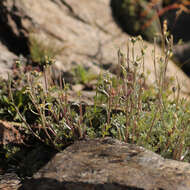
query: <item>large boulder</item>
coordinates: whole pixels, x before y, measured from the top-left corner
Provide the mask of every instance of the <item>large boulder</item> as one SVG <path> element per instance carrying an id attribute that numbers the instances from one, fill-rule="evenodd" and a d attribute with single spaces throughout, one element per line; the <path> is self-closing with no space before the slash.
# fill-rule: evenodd
<path id="1" fill-rule="evenodd" d="M 69 190 L 73 189 L 80 190 L 86 189 L 91 190 L 115 190 L 113 189 L 122 190 L 126 189 L 141 190 L 151 190 L 155 189 L 170 190 L 190 190 L 190 164 L 172 160 L 164 159 L 160 156 L 141 147 L 132 144 L 128 144 L 108 137 L 104 139 L 83 140 L 76 142 L 72 145 L 56 155 L 49 163 L 33 176 L 33 178 L 25 181 L 20 189 L 25 190 L 62 190 L 60 189 Z"/>
<path id="2" fill-rule="evenodd" d="M 58 54 L 56 57 L 56 69 L 66 72 L 66 71 L 70 71 L 72 66 L 81 65 L 92 70 L 95 73 L 99 73 L 104 67 L 108 68 L 112 65 L 116 65 L 118 60 L 117 57 L 117 51 L 119 47 L 123 48 L 126 52 L 126 43 L 130 36 L 124 33 L 117 25 L 112 17 L 112 11 L 110 5 L 110 1 L 106 0 L 89 1 L 85 0 L 75 1 L 77 0 L 37 0 L 23 1 L 2 0 L 0 3 L 0 23 L 4 29 L 3 32 L 9 34 L 9 37 L 21 48 L 15 49 L 13 45 L 11 51 L 18 53 L 25 54 L 30 49 L 31 39 L 39 40 L 39 43 L 46 43 L 46 45 L 57 49 Z M 167 73 L 168 76 L 177 76 L 180 83 L 183 95 L 187 95 L 190 90 L 189 86 L 190 80 L 172 61 L 169 62 Z M 148 46 L 145 56 L 145 71 L 150 71 L 151 73 L 148 79 L 150 83 L 155 80 L 154 67 L 152 56 L 153 45 L 147 42 L 143 43 Z M 141 48 L 137 45 L 135 48 L 135 55 L 141 55 Z M 156 54 L 161 54 L 161 50 L 158 46 Z M 6 39 L 7 44 L 10 44 L 10 40 Z M 24 52 L 21 47 L 25 48 Z"/>

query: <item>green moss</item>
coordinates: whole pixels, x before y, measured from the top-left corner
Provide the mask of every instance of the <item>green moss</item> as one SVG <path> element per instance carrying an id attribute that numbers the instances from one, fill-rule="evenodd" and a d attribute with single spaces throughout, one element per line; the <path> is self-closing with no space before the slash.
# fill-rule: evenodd
<path id="1" fill-rule="evenodd" d="M 43 66 L 47 64 L 46 63 L 47 58 L 55 58 L 55 56 L 60 54 L 63 50 L 63 48 L 60 48 L 55 45 L 55 43 L 51 42 L 46 42 L 46 43 L 42 40 L 37 39 L 34 35 L 31 34 L 29 37 L 29 43 L 30 55 L 32 62 L 37 63 L 38 63 L 39 66 Z"/>

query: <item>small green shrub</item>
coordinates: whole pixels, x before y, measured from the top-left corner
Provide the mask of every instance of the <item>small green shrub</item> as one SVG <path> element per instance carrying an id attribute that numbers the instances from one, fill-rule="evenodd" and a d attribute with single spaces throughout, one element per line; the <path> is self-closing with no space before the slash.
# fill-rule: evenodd
<path id="1" fill-rule="evenodd" d="M 130 57 L 118 49 L 118 56 L 120 71 L 117 76 L 110 75 L 108 72 L 101 74 L 97 80 L 96 92 L 93 105 L 89 105 L 83 104 L 81 97 L 79 103 L 69 102 L 68 97 L 69 85 L 64 83 L 63 87 L 55 86 L 47 75 L 47 71 L 52 63 L 52 59 L 45 59 L 45 64 L 43 73 L 31 72 L 21 75 L 16 78 L 9 77 L 8 84 L 5 80 L 0 87 L 0 116 L 5 118 L 22 124 L 25 134 L 29 135 L 49 146 L 51 146 L 59 150 L 78 139 L 111 136 L 130 143 L 134 143 L 149 149 L 167 158 L 172 158 L 178 160 L 190 161 L 189 145 L 190 133 L 190 102 L 180 97 L 180 85 L 175 85 L 172 81 L 167 79 L 166 73 L 168 61 L 171 56 L 172 43 L 172 39 L 168 34 L 165 27 L 162 44 L 163 52 L 168 52 L 162 57 L 158 57 L 154 54 L 154 64 L 161 67 L 155 70 L 156 81 L 151 85 L 147 85 L 147 77 L 144 71 L 144 56 L 146 56 L 146 50 L 141 37 L 132 38 L 127 42 L 131 44 L 133 56 L 136 44 L 140 43 L 142 48 L 141 55 Z M 79 67 L 76 71 L 77 82 L 86 83 L 90 80 L 88 74 L 83 68 Z M 39 78 L 43 74 L 46 81 L 43 87 L 39 81 Z"/>
<path id="2" fill-rule="evenodd" d="M 89 84 L 90 81 L 95 80 L 96 80 L 98 76 L 87 69 L 86 69 L 82 66 L 78 65 L 80 66 L 77 66 L 77 67 L 73 69 L 73 73 L 75 80 L 76 83 L 80 83 L 85 85 Z"/>
<path id="3" fill-rule="evenodd" d="M 55 56 L 60 54 L 63 50 L 65 48 L 58 48 L 53 42 L 49 43 L 44 43 L 44 41 L 38 39 L 34 36 L 31 34 L 29 37 L 29 44 L 30 54 L 32 62 L 37 63 L 38 63 L 38 65 L 42 67 L 46 65 L 47 56 L 49 58 L 55 58 Z"/>

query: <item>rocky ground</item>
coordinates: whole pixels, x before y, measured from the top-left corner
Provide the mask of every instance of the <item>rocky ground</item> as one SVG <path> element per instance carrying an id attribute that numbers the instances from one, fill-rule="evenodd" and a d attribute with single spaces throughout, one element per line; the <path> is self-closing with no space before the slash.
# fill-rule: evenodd
<path id="1" fill-rule="evenodd" d="M 98 0 L 94 1 L 80 0 L 41 0 L 20 1 L 4 0 L 0 0 L 0 48 L 1 52 L 0 57 L 0 74 L 3 78 L 7 78 L 7 72 L 12 73 L 15 61 L 18 60 L 21 55 L 28 59 L 28 55 L 31 50 L 31 40 L 35 39 L 41 44 L 52 51 L 51 48 L 55 49 L 56 62 L 54 67 L 55 79 L 61 73 L 62 77 L 69 81 L 70 72 L 72 68 L 81 65 L 85 67 L 90 72 L 97 74 L 108 69 L 112 74 L 116 73 L 118 60 L 117 55 L 118 47 L 126 52 L 126 44 L 130 36 L 122 31 L 113 17 L 109 0 Z M 14 172 L 10 171 L 4 175 L 0 175 L 0 189 L 8 190 L 9 189 L 72 189 L 146 189 L 185 190 L 190 188 L 189 179 L 190 164 L 170 160 L 166 160 L 155 154 L 140 147 L 123 143 L 110 139 L 98 139 L 87 141 L 80 141 L 69 147 L 57 155 L 31 179 L 22 182 Z M 169 61 L 167 76 L 177 76 L 181 86 L 181 96 L 188 97 L 190 92 L 189 84 L 190 80 L 181 69 L 176 66 L 172 61 Z M 147 47 L 145 59 L 145 72 L 150 71 L 149 82 L 151 83 L 155 79 L 153 62 L 152 56 L 153 44 L 147 42 L 143 42 Z M 186 47 L 174 50 L 180 59 L 184 58 L 183 54 L 188 48 Z M 84 92 L 86 96 L 90 96 L 90 91 L 86 92 L 83 85 L 74 87 L 73 91 L 80 89 Z M 141 50 L 138 44 L 135 48 L 135 55 L 140 54 Z M 9 130 L 4 126 L 5 130 L 1 130 L 0 138 L 6 137 L 4 131 Z M 157 45 L 156 50 L 157 54 L 161 54 L 161 50 Z M 71 93 L 70 100 L 75 101 L 76 97 Z M 1 122 L 0 128 L 5 124 Z"/>
<path id="2" fill-rule="evenodd" d="M 171 160 L 164 159 L 158 155 L 141 147 L 125 143 L 109 138 L 105 138 L 103 139 L 85 140 L 76 142 L 62 152 L 55 155 L 55 157 L 44 167 L 35 174 L 32 179 L 25 180 L 19 188 L 21 190 L 30 190 L 34 189 L 39 190 L 59 190 L 63 189 L 67 190 L 74 189 L 81 190 L 85 189 L 94 190 L 94 189 L 101 190 L 125 190 L 151 190 L 155 189 L 172 190 L 188 190 L 190 186 L 189 182 L 190 178 L 190 164 Z"/>

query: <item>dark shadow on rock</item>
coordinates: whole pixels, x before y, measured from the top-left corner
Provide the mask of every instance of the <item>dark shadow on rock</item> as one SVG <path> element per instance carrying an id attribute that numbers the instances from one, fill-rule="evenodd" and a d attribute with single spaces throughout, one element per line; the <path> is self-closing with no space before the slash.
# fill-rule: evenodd
<path id="1" fill-rule="evenodd" d="M 179 9 L 176 9 L 165 12 L 160 18 L 162 23 L 164 19 L 166 19 L 168 24 L 168 29 L 173 36 L 174 42 L 175 45 L 176 43 L 176 47 L 174 49 L 174 63 L 175 61 L 187 75 L 190 76 L 190 53 L 189 55 L 190 49 L 190 26 L 189 28 L 190 20 L 190 13 L 182 12 L 178 17 L 176 14 L 178 10 Z M 183 44 L 181 45 L 177 45 L 180 39 L 181 40 L 183 41 Z M 190 9 L 190 6 L 187 6 L 188 9 Z"/>
<path id="2" fill-rule="evenodd" d="M 129 190 L 143 190 L 142 188 L 126 186 L 114 183 L 97 184 L 93 184 L 77 182 L 60 182 L 55 179 L 47 178 L 41 178 L 37 179 L 28 179 L 23 182 L 21 187 L 18 190 L 58 190 L 82 190 L 86 189 L 91 190 Z"/>
<path id="3" fill-rule="evenodd" d="M 10 51 L 17 55 L 19 55 L 21 54 L 25 56 L 29 54 L 29 50 L 27 41 L 29 40 L 27 38 L 23 36 L 21 37 L 17 37 L 12 33 L 11 29 L 4 25 L 0 19 L 0 26 L 2 26 L 4 27 L 1 27 L 0 32 L 0 40 L 2 44 L 6 46 L 9 50 Z"/>
<path id="4" fill-rule="evenodd" d="M 174 46 L 174 62 L 178 63 L 179 64 L 179 68 L 180 66 L 189 77 L 190 75 L 190 53 L 189 55 L 190 49 L 190 41 L 181 45 L 178 45 Z"/>
<path id="5" fill-rule="evenodd" d="M 118 13 L 119 11 L 120 13 L 121 2 L 120 4 L 115 2 L 117 1 L 115 0 L 110 0 L 110 5 L 112 12 L 112 16 L 115 22 L 122 30 L 124 32 L 128 33 L 132 35 L 136 35 L 138 34 L 134 34 L 133 32 L 133 34 L 129 31 L 126 31 L 126 29 L 123 24 L 122 19 L 123 21 L 121 13 L 119 16 Z"/>
<path id="6" fill-rule="evenodd" d="M 134 36 L 141 35 L 145 41 L 146 40 L 152 42 L 154 41 L 154 37 L 156 34 L 161 32 L 161 29 L 159 19 L 157 16 L 156 11 L 160 5 L 156 4 L 153 8 L 150 9 L 147 1 L 139 1 L 139 3 L 134 3 L 133 1 L 117 0 L 110 0 L 110 4 L 112 11 L 112 15 L 115 21 L 122 30 L 130 35 Z M 146 10 L 146 14 L 143 15 L 143 14 Z"/>
<path id="7" fill-rule="evenodd" d="M 11 13 L 7 13 L 5 8 L 3 6 L 3 2 L 0 6 L 0 41 L 12 52 L 17 55 L 19 55 L 21 54 L 25 56 L 29 54 L 28 39 L 25 35 L 24 32 L 24 28 L 22 28 L 21 20 L 19 16 L 15 13 L 17 11 L 13 9 Z M 20 29 L 19 34 L 16 35 L 13 30 L 13 26 L 9 26 L 8 17 L 9 14 L 15 22 L 18 28 Z"/>
<path id="8" fill-rule="evenodd" d="M 168 29 L 173 36 L 174 38 L 174 43 L 177 43 L 181 38 L 183 41 L 184 42 L 189 42 L 190 40 L 190 26 L 189 28 L 190 20 L 190 14 L 188 13 L 182 12 L 177 18 L 176 13 L 177 13 L 176 9 L 174 10 L 172 10 L 168 11 L 160 17 L 162 23 L 164 19 L 166 19 L 168 24 Z"/>
<path id="9" fill-rule="evenodd" d="M 13 151 L 14 150 L 19 149 L 21 150 L 17 151 L 7 158 L 4 156 L 1 160 L 3 164 L 2 170 L 3 168 L 4 172 L 2 173 L 6 173 L 8 171 L 12 170 L 20 177 L 32 176 L 35 172 L 36 172 L 42 167 L 48 163 L 57 152 L 56 150 L 52 148 L 42 144 L 34 142 L 33 146 L 31 145 L 28 147 L 24 145 L 12 143 L 7 144 L 6 147 Z M 2 155 L 0 156 L 3 156 L 3 154 L 6 154 L 7 150 L 1 145 L 1 149 Z"/>

